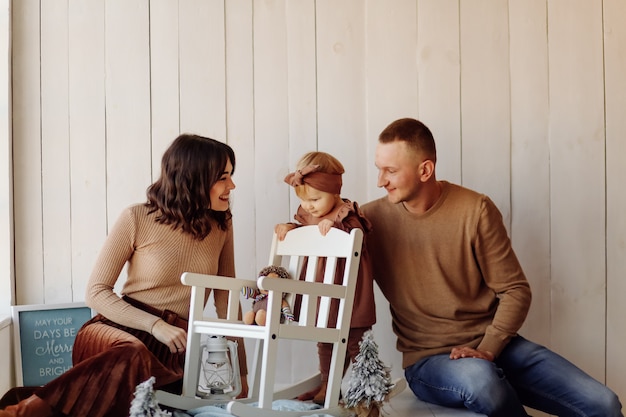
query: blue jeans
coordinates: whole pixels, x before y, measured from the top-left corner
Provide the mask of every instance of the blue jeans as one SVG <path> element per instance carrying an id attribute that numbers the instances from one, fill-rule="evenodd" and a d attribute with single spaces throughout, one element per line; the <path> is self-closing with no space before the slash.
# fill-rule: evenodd
<path id="1" fill-rule="evenodd" d="M 421 360 L 405 369 L 405 376 L 412 391 L 421 400 L 449 407 L 465 407 L 471 411 L 493 417 L 527 417 L 523 405 L 557 416 L 597 417 L 623 417 L 619 400 L 613 392 L 562 357 L 544 347 L 517 336 L 512 339 L 495 362 L 471 358 L 452 360 L 448 354 L 435 355 Z"/>

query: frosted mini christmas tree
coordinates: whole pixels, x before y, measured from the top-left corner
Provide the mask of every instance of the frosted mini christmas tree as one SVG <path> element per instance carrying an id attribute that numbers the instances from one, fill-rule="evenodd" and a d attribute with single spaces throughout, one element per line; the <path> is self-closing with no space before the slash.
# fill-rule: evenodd
<path id="1" fill-rule="evenodd" d="M 349 387 L 344 397 L 345 407 L 355 412 L 358 417 L 379 417 L 383 404 L 394 387 L 394 385 L 391 379 L 390 370 L 379 358 L 378 353 L 378 346 L 373 339 L 373 332 L 370 330 L 365 333 L 362 340 L 359 345 L 360 349 L 353 364 L 351 377 L 349 381 Z"/>
<path id="2" fill-rule="evenodd" d="M 153 375 L 152 377 L 136 386 L 135 397 L 131 403 L 130 412 L 130 417 L 167 417 L 171 416 L 171 413 L 161 410 L 156 399 L 153 387 L 156 378 Z"/>

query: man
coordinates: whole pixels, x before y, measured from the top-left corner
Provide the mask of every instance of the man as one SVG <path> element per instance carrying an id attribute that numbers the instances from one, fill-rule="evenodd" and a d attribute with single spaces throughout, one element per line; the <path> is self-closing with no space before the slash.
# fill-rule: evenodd
<path id="1" fill-rule="evenodd" d="M 488 197 L 446 181 L 438 181 L 435 176 L 436 150 L 432 132 L 418 120 L 406 118 L 394 121 L 380 133 L 375 159 L 378 170 L 378 186 L 386 188 L 387 196 L 364 205 L 362 209 L 372 224 L 373 231 L 367 242 L 376 282 L 390 304 L 393 328 L 397 338 L 397 347 L 402 353 L 406 379 L 415 395 L 425 401 L 451 407 L 465 407 L 472 411 L 490 416 L 516 417 L 527 416 L 524 405 L 558 416 L 622 416 L 620 402 L 613 392 L 555 353 L 516 334 L 525 320 L 531 301 L 531 290 L 513 250 L 498 209 Z"/>

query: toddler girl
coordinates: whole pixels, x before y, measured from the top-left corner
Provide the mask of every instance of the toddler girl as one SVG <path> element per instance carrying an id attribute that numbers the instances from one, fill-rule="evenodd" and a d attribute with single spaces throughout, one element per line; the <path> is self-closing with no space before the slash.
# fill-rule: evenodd
<path id="1" fill-rule="evenodd" d="M 345 171 L 342 165 L 336 158 L 325 152 L 309 152 L 300 159 L 295 172 L 286 176 L 285 182 L 292 186 L 301 203 L 294 218 L 298 223 L 277 224 L 274 230 L 281 241 L 289 231 L 299 226 L 310 225 L 318 225 L 320 232 L 325 236 L 332 226 L 349 233 L 353 228 L 363 229 L 364 237 L 370 230 L 370 222 L 364 217 L 356 202 L 341 198 L 342 175 Z M 359 352 L 359 344 L 364 333 L 371 329 L 376 320 L 373 287 L 373 283 L 368 255 L 364 241 L 362 249 L 350 327 L 343 374 Z M 332 343 L 318 343 L 318 354 L 320 362 L 321 386 L 298 397 L 299 400 L 311 400 L 319 404 L 324 403 L 332 353 Z M 337 321 L 338 303 L 331 303 L 329 326 L 335 326 Z M 320 262 L 317 268 L 316 281 L 322 281 L 324 262 Z M 335 279 L 335 284 L 341 284 L 344 263 L 338 269 Z"/>

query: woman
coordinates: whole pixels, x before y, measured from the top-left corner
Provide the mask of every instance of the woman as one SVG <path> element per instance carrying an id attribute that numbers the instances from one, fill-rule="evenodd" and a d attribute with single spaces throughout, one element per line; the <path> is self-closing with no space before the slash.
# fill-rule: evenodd
<path id="1" fill-rule="evenodd" d="M 136 386 L 152 376 L 157 379 L 153 387 L 180 393 L 187 337 L 186 332 L 191 289 L 179 281 L 183 271 L 234 277 L 234 255 L 232 221 L 229 206 L 230 191 L 236 187 L 232 179 L 235 165 L 235 154 L 228 145 L 206 137 L 183 134 L 172 143 L 163 156 L 161 177 L 147 189 L 147 203 L 130 206 L 123 211 L 107 238 L 97 260 L 87 287 L 86 303 L 99 313 L 82 327 L 76 338 L 73 350 L 73 368 L 38 390 L 30 397 L 0 412 L 0 417 L 11 416 L 40 417 L 58 415 L 99 417 L 127 415 Z M 241 396 L 247 396 L 247 372 L 245 351 L 241 339 L 238 344 L 243 390 Z M 226 317 L 227 293 L 215 290 L 214 296 L 218 317 Z M 112 290 L 125 264 L 128 277 L 119 296 Z"/>

